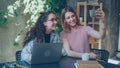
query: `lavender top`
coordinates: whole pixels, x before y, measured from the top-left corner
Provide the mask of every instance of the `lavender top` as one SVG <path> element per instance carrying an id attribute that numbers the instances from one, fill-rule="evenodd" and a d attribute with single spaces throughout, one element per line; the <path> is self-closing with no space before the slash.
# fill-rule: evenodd
<path id="1" fill-rule="evenodd" d="M 69 43 L 71 49 L 74 51 L 82 53 L 86 53 L 90 52 L 89 39 L 87 39 L 91 36 L 95 38 L 101 38 L 100 34 L 92 28 L 88 26 L 81 26 L 75 31 L 73 31 L 69 33 L 67 33 L 64 31 L 60 32 L 62 33 L 60 34 L 62 39 L 67 39 Z"/>

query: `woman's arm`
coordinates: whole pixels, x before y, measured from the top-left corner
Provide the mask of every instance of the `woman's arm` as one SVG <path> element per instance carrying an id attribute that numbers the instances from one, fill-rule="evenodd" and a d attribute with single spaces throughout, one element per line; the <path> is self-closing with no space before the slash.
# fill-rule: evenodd
<path id="1" fill-rule="evenodd" d="M 95 38 L 104 38 L 106 35 L 106 25 L 104 19 L 105 15 L 102 9 L 100 8 L 98 8 L 96 12 L 96 18 L 100 19 L 99 20 L 99 24 L 100 28 L 99 26 L 99 31 L 94 30 L 88 31 L 90 36 L 94 37 Z"/>
<path id="2" fill-rule="evenodd" d="M 106 34 L 106 25 L 104 20 L 105 16 L 105 14 L 103 10 L 101 9 L 103 8 L 98 8 L 96 12 L 96 18 L 100 19 L 99 20 L 100 31 L 99 32 L 101 36 L 101 38 L 104 38 Z"/>
<path id="3" fill-rule="evenodd" d="M 30 64 L 31 64 L 31 60 L 32 54 L 31 55 L 33 46 L 33 41 L 32 41 L 27 44 L 26 45 L 22 50 L 21 55 L 21 60 L 26 62 Z"/>
<path id="4" fill-rule="evenodd" d="M 74 52 L 76 51 L 71 50 L 71 49 L 67 40 L 68 39 L 62 39 L 63 45 L 64 48 L 67 54 L 67 56 L 79 58 L 81 58 L 81 56 L 85 53 Z M 91 59 L 92 58 L 97 58 L 97 55 L 93 53 L 89 53 Z"/>
<path id="5" fill-rule="evenodd" d="M 68 42 L 67 39 L 62 39 L 63 43 L 63 46 L 67 54 L 67 56 L 75 57 L 79 57 L 80 58 L 82 54 L 82 53 L 75 52 L 71 50 Z"/>
<path id="6" fill-rule="evenodd" d="M 100 19 L 102 20 L 99 20 L 100 30 L 99 32 L 101 36 L 101 38 L 104 38 L 106 35 L 106 25 L 104 21 L 105 20 Z"/>

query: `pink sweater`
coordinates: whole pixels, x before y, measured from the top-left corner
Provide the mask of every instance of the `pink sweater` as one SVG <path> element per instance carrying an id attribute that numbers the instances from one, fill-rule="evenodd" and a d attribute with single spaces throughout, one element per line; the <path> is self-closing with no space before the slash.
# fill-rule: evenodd
<path id="1" fill-rule="evenodd" d="M 94 29 L 88 26 L 80 26 L 77 30 L 70 33 L 67 33 L 63 31 L 62 30 L 61 34 L 60 34 L 62 39 L 65 38 L 63 39 L 67 39 L 72 50 L 78 52 L 82 53 L 86 53 L 90 52 L 89 39 L 87 39 L 91 36 L 95 38 L 99 38 L 99 33 L 93 30 Z"/>

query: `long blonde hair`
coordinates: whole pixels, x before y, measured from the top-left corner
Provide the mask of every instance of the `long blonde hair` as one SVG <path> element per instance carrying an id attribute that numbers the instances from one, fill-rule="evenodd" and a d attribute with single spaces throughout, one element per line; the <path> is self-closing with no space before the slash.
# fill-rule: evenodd
<path id="1" fill-rule="evenodd" d="M 77 22 L 75 23 L 79 26 L 80 25 L 78 17 L 76 13 L 72 7 L 68 6 L 66 7 L 62 10 L 61 21 L 62 26 L 64 31 L 67 32 L 71 32 L 71 29 L 69 25 L 65 22 L 64 23 L 65 17 L 65 13 L 70 12 L 74 13 L 76 17 Z"/>

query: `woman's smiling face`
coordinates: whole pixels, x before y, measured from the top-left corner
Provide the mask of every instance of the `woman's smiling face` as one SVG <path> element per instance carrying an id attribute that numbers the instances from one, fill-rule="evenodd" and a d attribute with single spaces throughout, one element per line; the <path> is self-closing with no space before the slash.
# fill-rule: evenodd
<path id="1" fill-rule="evenodd" d="M 76 26 L 76 22 L 77 22 L 75 14 L 72 12 L 66 12 L 65 14 L 65 18 L 64 23 L 68 23 L 67 24 L 72 27 Z"/>
<path id="2" fill-rule="evenodd" d="M 45 25 L 47 29 L 54 30 L 56 29 L 58 21 L 57 23 L 57 20 L 56 15 L 51 13 L 51 14 L 48 15 L 48 20 L 43 24 Z"/>

